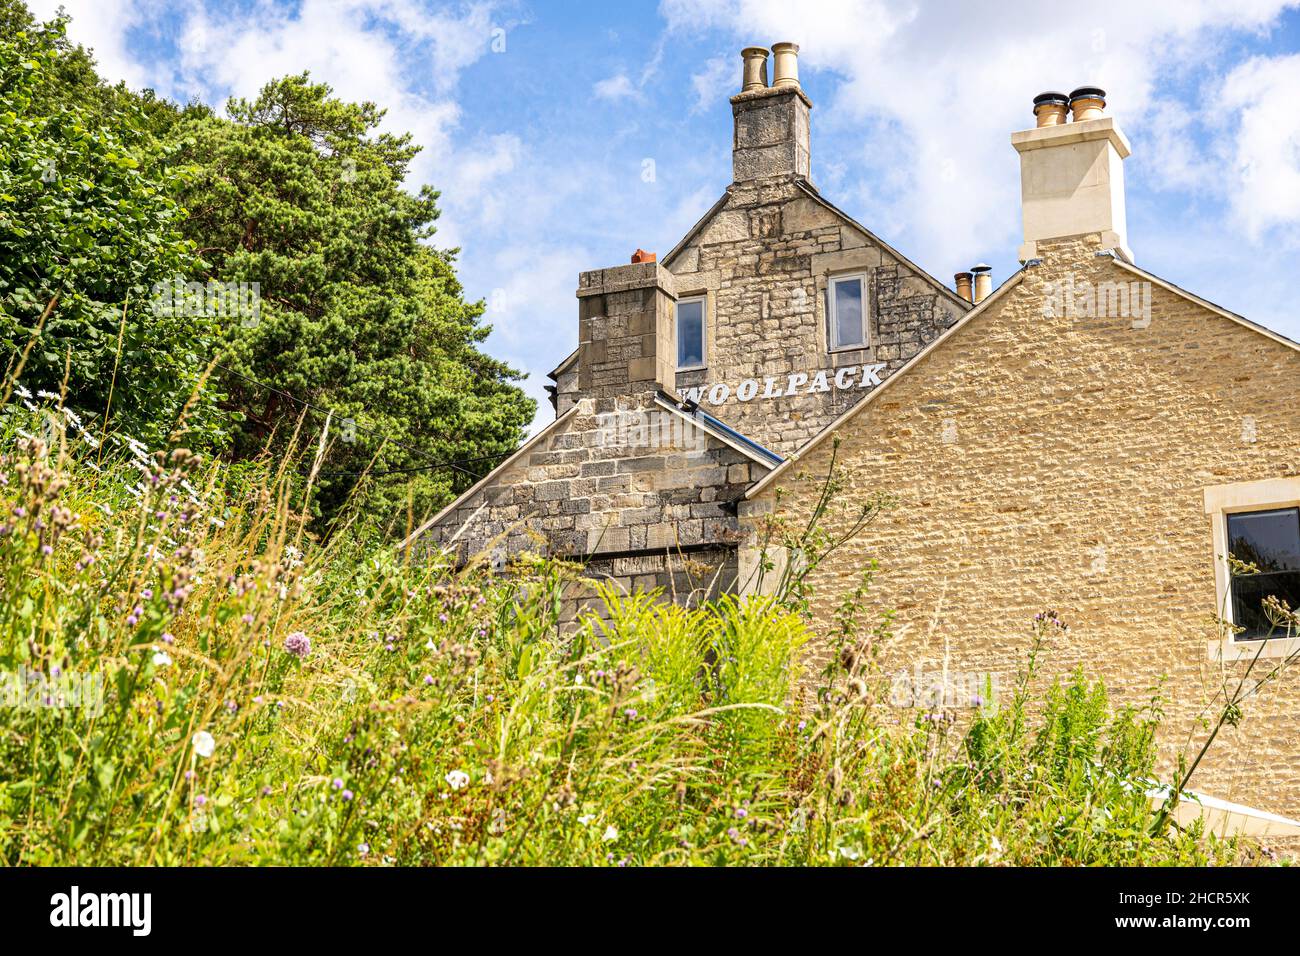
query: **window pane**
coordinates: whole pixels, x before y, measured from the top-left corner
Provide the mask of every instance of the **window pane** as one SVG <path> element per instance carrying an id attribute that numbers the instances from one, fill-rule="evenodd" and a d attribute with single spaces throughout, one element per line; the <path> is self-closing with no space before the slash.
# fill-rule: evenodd
<path id="1" fill-rule="evenodd" d="M 703 365 L 704 359 L 703 300 L 679 302 L 677 310 L 678 367 L 687 367 Z"/>
<path id="2" fill-rule="evenodd" d="M 1264 599 L 1273 595 L 1291 609 L 1300 609 L 1300 509 L 1291 508 L 1231 515 L 1227 517 L 1229 551 L 1235 559 L 1253 564 L 1262 573 L 1235 575 L 1232 581 L 1233 622 L 1245 630 L 1236 639 L 1243 640 L 1286 636 L 1285 628 L 1273 627 L 1263 609 Z"/>
<path id="3" fill-rule="evenodd" d="M 1276 638 L 1289 636 L 1285 624 L 1277 626 L 1272 624 L 1262 607 L 1265 597 L 1272 595 L 1292 609 L 1300 608 L 1300 572 L 1279 572 L 1268 574 L 1234 576 L 1232 583 L 1233 623 L 1246 629 L 1236 636 L 1237 641 L 1272 637 Z"/>
<path id="4" fill-rule="evenodd" d="M 862 284 L 860 279 L 852 279 L 834 282 L 835 306 L 835 346 L 840 347 L 865 344 L 863 316 Z"/>
<path id="5" fill-rule="evenodd" d="M 1290 571 L 1300 570 L 1300 509 L 1287 509 L 1228 515 L 1228 528 L 1229 551 L 1236 559 L 1253 563 L 1261 572 Z"/>

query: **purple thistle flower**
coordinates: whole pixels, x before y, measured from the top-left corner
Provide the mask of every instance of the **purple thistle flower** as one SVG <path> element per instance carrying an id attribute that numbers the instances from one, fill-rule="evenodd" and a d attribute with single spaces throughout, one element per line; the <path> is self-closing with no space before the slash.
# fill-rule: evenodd
<path id="1" fill-rule="evenodd" d="M 287 636 L 284 642 L 284 647 L 285 651 L 301 659 L 306 657 L 311 652 L 311 646 L 309 638 L 302 632 L 294 632 Z"/>

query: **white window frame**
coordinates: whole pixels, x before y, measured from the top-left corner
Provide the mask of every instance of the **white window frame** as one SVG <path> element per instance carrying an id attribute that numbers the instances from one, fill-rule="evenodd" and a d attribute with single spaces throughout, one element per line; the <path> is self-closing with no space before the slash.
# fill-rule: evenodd
<path id="1" fill-rule="evenodd" d="M 684 296 L 678 299 L 674 307 L 674 344 L 677 349 L 677 353 L 674 357 L 675 363 L 680 361 L 680 343 L 679 338 L 680 332 L 679 311 L 682 304 L 693 302 L 699 302 L 701 307 L 701 364 L 687 365 L 676 364 L 677 371 L 694 371 L 708 368 L 709 354 L 709 306 L 707 294 Z"/>
<path id="2" fill-rule="evenodd" d="M 868 349 L 871 345 L 869 288 L 866 271 L 827 276 L 826 299 L 828 324 L 827 329 L 828 351 L 835 352 Z M 835 284 L 856 279 L 860 283 L 862 315 L 862 343 L 843 345 L 837 341 L 838 323 Z"/>
<path id="3" fill-rule="evenodd" d="M 1231 595 L 1231 575 L 1227 560 L 1228 549 L 1227 516 L 1232 514 L 1300 507 L 1300 478 L 1279 478 L 1212 486 L 1204 488 L 1205 510 L 1211 521 L 1216 589 L 1215 615 L 1234 625 Z M 1261 660 L 1287 657 L 1300 650 L 1300 636 L 1250 640 L 1235 640 L 1229 632 L 1220 640 L 1211 640 L 1207 648 L 1209 660 L 1228 662 L 1254 659 L 1257 655 Z"/>

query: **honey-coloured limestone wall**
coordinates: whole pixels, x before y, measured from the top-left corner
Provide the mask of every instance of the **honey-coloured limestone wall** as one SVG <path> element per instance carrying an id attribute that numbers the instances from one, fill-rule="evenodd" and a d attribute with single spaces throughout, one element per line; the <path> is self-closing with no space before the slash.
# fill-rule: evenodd
<path id="1" fill-rule="evenodd" d="M 1166 713 L 1159 745 L 1166 780 L 1181 751 L 1193 757 L 1207 731 L 1197 722 L 1223 686 L 1243 674 L 1245 664 L 1215 662 L 1208 651 L 1218 634 L 1214 546 L 1204 489 L 1220 485 L 1300 476 L 1300 352 L 1157 284 L 1149 284 L 1150 316 L 1049 316 L 1045 303 L 1063 283 L 1141 281 L 1111 259 L 1097 254 L 1099 236 L 1039 243 L 1043 260 L 838 426 L 837 463 L 846 485 L 826 526 L 841 530 L 866 497 L 883 491 L 897 502 L 812 576 L 814 617 L 824 629 L 870 559 L 880 562 L 865 617 L 895 609 L 896 627 L 881 656 L 886 673 L 925 671 L 999 676 L 1005 688 L 1023 663 L 1032 617 L 1055 608 L 1071 627 L 1047 646 L 1044 680 L 1083 665 L 1089 676 L 1104 679 L 1114 703 L 1142 705 L 1160 688 Z M 1240 727 L 1225 727 L 1190 785 L 1215 796 L 1300 818 L 1300 672 L 1291 671 L 1247 701 Z M 766 514 L 806 515 L 830 464 L 832 441 L 820 441 L 742 507 L 751 549 Z M 1256 677 L 1277 661 L 1262 661 Z"/>

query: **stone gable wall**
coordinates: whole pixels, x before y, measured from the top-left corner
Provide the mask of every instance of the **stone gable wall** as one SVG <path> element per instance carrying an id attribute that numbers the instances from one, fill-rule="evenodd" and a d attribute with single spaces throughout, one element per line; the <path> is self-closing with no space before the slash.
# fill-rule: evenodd
<path id="1" fill-rule="evenodd" d="M 791 178 L 732 185 L 727 202 L 667 266 L 675 277 L 678 298 L 703 295 L 707 298 L 707 369 L 677 373 L 678 392 L 704 386 L 704 409 L 781 455 L 794 451 L 862 397 L 876 377 L 883 380 L 965 313 L 961 305 L 799 188 Z M 824 295 L 829 275 L 866 272 L 871 342 L 868 348 L 831 353 L 828 348 Z M 808 372 L 810 379 L 789 396 L 761 398 L 768 377 L 788 392 L 791 373 Z M 719 406 L 707 401 L 709 385 L 727 383 L 731 395 Z M 735 392 L 744 379 L 755 379 L 760 385 L 759 395 L 745 402 Z M 850 367 L 856 372 L 841 376 L 841 382 L 868 382 L 867 388 L 835 388 L 835 371 Z M 818 370 L 827 373 L 824 383 L 816 379 Z M 863 366 L 876 370 L 864 377 Z"/>
<path id="2" fill-rule="evenodd" d="M 450 549 L 459 565 L 480 557 L 499 566 L 521 552 L 613 562 L 593 565 L 593 573 L 624 579 L 628 586 L 689 590 L 680 576 L 689 563 L 732 568 L 718 578 L 728 586 L 734 579 L 734 549 L 739 536 L 735 505 L 749 485 L 768 470 L 742 453 L 695 428 L 680 417 L 651 404 L 610 398 L 582 401 L 572 417 L 558 424 L 517 460 L 495 471 L 489 482 L 465 498 L 413 543 L 418 555 L 433 549 Z M 626 571 L 614 560 L 639 556 L 647 560 L 643 570 Z M 695 576 L 710 579 L 712 571 Z"/>
<path id="3" fill-rule="evenodd" d="M 841 428 L 838 463 L 847 485 L 828 529 L 844 528 L 856 506 L 876 491 L 893 494 L 898 502 L 813 575 L 815 619 L 825 628 L 871 558 L 881 562 L 864 614 L 869 625 L 887 608 L 897 611 L 894 637 L 881 654 L 885 673 L 999 674 L 1005 689 L 1024 659 L 1032 615 L 1054 607 L 1071 627 L 1048 645 L 1044 675 L 1064 675 L 1080 664 L 1106 682 L 1114 704 L 1144 705 L 1162 679 L 1166 716 L 1161 743 L 1162 769 L 1167 775 L 1189 736 L 1200 745 L 1206 733 L 1195 721 L 1226 675 L 1240 675 L 1245 665 L 1216 663 L 1208 654 L 1217 607 L 1214 546 L 1203 496 L 1207 486 L 1300 475 L 1300 353 L 1158 286 L 1152 286 L 1150 323 L 1128 317 L 1045 317 L 1044 300 L 1063 282 L 1133 282 L 1140 278 L 1095 255 L 1094 238 L 1046 244 L 1043 264 L 1027 269 L 1023 282 L 960 330 Z M 1247 704 L 1240 728 L 1225 728 L 1191 785 L 1209 794 L 1300 817 L 1300 671 L 1293 671 Z M 781 512 L 797 519 L 814 500 L 831 455 L 829 440 L 805 455 L 784 486 Z M 741 509 L 751 530 L 776 506 L 771 488 Z"/>

